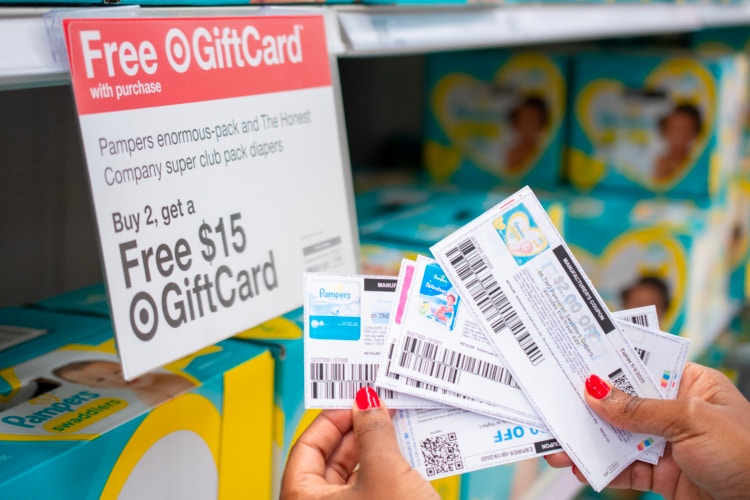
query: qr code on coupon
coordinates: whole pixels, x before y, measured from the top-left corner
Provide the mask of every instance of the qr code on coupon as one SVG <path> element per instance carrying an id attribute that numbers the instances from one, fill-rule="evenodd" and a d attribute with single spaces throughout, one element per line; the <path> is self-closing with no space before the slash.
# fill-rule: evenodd
<path id="1" fill-rule="evenodd" d="M 428 438 L 421 442 L 421 449 L 424 460 L 426 473 L 428 477 L 450 473 L 454 472 L 459 473 L 463 471 L 464 467 L 463 461 L 458 444 L 457 438 L 455 432 Z"/>
<path id="2" fill-rule="evenodd" d="M 612 385 L 616 387 L 622 391 L 632 396 L 637 396 L 636 390 L 630 383 L 627 377 L 620 368 L 614 372 L 609 375 L 610 380 Z"/>

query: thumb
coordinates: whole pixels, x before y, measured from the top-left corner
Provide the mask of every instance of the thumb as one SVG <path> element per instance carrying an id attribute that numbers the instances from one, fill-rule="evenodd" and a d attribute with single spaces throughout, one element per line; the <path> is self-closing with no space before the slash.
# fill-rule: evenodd
<path id="1" fill-rule="evenodd" d="M 591 375 L 586 381 L 586 400 L 591 409 L 606 421 L 618 428 L 636 433 L 650 434 L 664 437 L 672 442 L 692 424 L 682 400 L 664 400 L 635 397 L 625 393 L 602 379 L 596 375 Z"/>
<path id="2" fill-rule="evenodd" d="M 363 474 L 370 470 L 381 471 L 392 466 L 400 461 L 406 463 L 398 446 L 395 429 L 389 411 L 380 400 L 375 390 L 371 387 L 363 387 L 357 392 L 353 412 L 353 431 L 360 455 L 360 462 Z"/>

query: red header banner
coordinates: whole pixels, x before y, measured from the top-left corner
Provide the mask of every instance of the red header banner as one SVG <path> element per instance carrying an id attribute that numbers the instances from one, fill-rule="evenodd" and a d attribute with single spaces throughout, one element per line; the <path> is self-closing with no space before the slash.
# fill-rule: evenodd
<path id="1" fill-rule="evenodd" d="M 75 87 L 78 111 L 80 115 L 180 104 L 327 86 L 332 85 L 323 18 L 319 16 L 285 17 L 269 17 L 166 19 L 158 18 L 136 19 L 67 19 L 65 25 L 72 79 Z"/>

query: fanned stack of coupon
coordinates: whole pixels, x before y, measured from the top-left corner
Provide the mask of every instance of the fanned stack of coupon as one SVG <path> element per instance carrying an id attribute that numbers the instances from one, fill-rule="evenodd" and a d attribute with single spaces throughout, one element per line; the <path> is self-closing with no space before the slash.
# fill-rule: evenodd
<path id="1" fill-rule="evenodd" d="M 583 389 L 587 376 L 597 374 L 628 393 L 649 398 L 675 398 L 687 356 L 689 340 L 659 331 L 655 309 L 651 306 L 611 314 L 530 189 L 526 187 L 430 248 L 436 260 L 425 257 L 403 262 L 398 278 L 310 273 L 305 275 L 305 403 L 307 408 L 350 408 L 356 391 L 366 385 L 375 386 L 386 406 L 398 410 L 395 420 L 400 447 L 411 465 L 430 480 L 565 450 L 597 492 L 636 459 L 656 464 L 665 448 L 663 438 L 618 430 L 597 417 L 585 403 Z"/>

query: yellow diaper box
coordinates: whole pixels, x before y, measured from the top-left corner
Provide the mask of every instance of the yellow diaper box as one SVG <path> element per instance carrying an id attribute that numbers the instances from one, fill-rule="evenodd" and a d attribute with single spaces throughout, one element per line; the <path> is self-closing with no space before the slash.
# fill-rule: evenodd
<path id="1" fill-rule="evenodd" d="M 270 498 L 273 377 L 273 359 L 266 348 L 229 339 L 129 382 L 124 381 L 111 330 L 91 327 L 92 317 L 52 314 L 40 310 L 0 310 L 0 323 L 21 328 L 44 326 L 55 331 L 55 317 L 62 327 L 75 331 L 74 323 L 79 322 L 88 335 L 71 336 L 71 343 L 44 346 L 55 340 L 49 333 L 0 352 L 0 491 L 5 499 L 82 499 L 177 498 L 181 499 Z"/>

